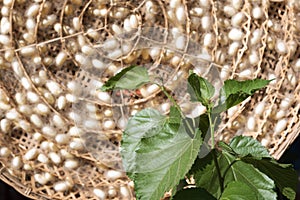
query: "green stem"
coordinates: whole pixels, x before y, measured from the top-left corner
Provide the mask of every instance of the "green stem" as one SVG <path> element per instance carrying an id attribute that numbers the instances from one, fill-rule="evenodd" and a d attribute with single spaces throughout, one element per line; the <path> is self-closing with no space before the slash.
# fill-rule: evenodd
<path id="1" fill-rule="evenodd" d="M 211 135 L 211 139 L 212 153 L 213 158 L 217 171 L 219 184 L 222 192 L 224 191 L 224 183 L 221 173 L 219 165 L 217 158 L 215 145 L 214 136 L 214 132 L 215 122 L 216 121 L 212 122 L 212 115 L 211 108 L 209 107 L 207 108 L 209 123 Z"/>

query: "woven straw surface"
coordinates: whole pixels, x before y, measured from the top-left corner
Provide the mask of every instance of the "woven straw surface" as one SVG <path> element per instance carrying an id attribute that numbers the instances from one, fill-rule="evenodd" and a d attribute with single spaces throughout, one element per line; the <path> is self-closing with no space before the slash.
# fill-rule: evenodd
<path id="1" fill-rule="evenodd" d="M 36 199 L 134 199 L 133 185 L 123 172 L 119 152 L 119 146 L 122 130 L 128 118 L 139 110 L 149 106 L 155 107 L 164 112 L 168 112 L 169 102 L 154 85 L 145 86 L 139 90 L 109 93 L 102 92 L 98 90 L 104 82 L 122 68 L 134 64 L 146 66 L 151 73 L 159 75 L 182 107 L 188 114 L 193 112 L 191 105 L 187 103 L 184 80 L 191 69 L 213 81 L 215 85 L 220 86 L 221 82 L 229 78 L 243 80 L 257 78 L 274 79 L 267 88 L 224 114 L 217 138 L 228 140 L 236 134 L 249 135 L 261 141 L 275 158 L 279 158 L 287 147 L 292 143 L 299 133 L 300 95 L 299 75 L 300 67 L 300 3 L 296 0 L 224 0 L 220 1 L 210 0 L 189 1 L 185 0 L 145 0 L 141 1 L 103 0 L 70 0 L 60 1 L 36 0 L 32 1 L 20 0 L 4 0 L 0 4 L 1 11 L 0 40 L 0 178 L 26 196 Z"/>

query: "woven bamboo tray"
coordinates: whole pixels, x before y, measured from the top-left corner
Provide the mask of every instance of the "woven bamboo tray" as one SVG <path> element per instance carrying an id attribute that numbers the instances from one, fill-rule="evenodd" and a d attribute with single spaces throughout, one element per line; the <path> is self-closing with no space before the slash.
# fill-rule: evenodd
<path id="1" fill-rule="evenodd" d="M 136 91 L 106 93 L 97 90 L 107 79 L 123 68 L 134 64 L 146 66 L 150 71 L 162 77 L 168 89 L 173 92 L 181 107 L 187 112 L 194 112 L 185 97 L 184 82 L 189 70 L 194 70 L 200 75 L 210 78 L 217 85 L 229 78 L 243 80 L 257 78 L 274 79 L 267 88 L 254 95 L 254 97 L 231 109 L 223 116 L 217 139 L 228 140 L 238 133 L 251 136 L 262 142 L 277 160 L 298 135 L 299 131 L 300 86 L 299 82 L 300 60 L 300 2 L 296 0 L 224 0 L 220 1 L 212 0 L 189 1 L 185 0 L 145 0 L 141 1 L 101 0 L 72 0 L 58 1 L 36 0 L 32 1 L 20 0 L 3 0 L 1 4 L 0 41 L 0 178 L 25 196 L 36 199 L 134 199 L 133 184 L 127 177 L 123 170 L 119 152 L 119 144 L 127 118 L 141 109 L 151 106 L 167 113 L 169 103 L 157 88 L 152 85 L 146 86 Z"/>

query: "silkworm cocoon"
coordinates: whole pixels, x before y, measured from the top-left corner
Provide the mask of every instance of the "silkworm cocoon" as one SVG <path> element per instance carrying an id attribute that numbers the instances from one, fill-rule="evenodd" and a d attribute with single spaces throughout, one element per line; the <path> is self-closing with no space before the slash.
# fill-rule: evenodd
<path id="1" fill-rule="evenodd" d="M 98 129 L 99 127 L 99 121 L 97 120 L 91 119 L 87 119 L 89 120 L 85 120 L 84 125 L 85 128 L 90 129 Z"/>
<path id="2" fill-rule="evenodd" d="M 14 169 L 20 169 L 23 165 L 23 163 L 20 157 L 18 156 L 17 156 L 13 158 L 11 162 L 11 167 Z"/>
<path id="3" fill-rule="evenodd" d="M 181 0 L 170 0 L 169 6 L 171 7 L 169 8 L 176 8 L 181 4 Z"/>
<path id="4" fill-rule="evenodd" d="M 71 136 L 76 137 L 78 137 L 82 134 L 82 130 L 79 128 L 75 126 L 72 126 L 69 130 L 68 134 Z"/>
<path id="5" fill-rule="evenodd" d="M 113 32 L 118 35 L 122 33 L 122 30 L 118 25 L 114 24 L 113 23 L 112 28 Z"/>
<path id="6" fill-rule="evenodd" d="M 248 118 L 247 125 L 248 130 L 253 131 L 255 130 L 256 122 L 254 117 L 252 116 Z"/>
<path id="7" fill-rule="evenodd" d="M 80 21 L 78 17 L 74 17 L 73 20 L 73 26 L 76 31 L 79 31 L 80 29 Z"/>
<path id="8" fill-rule="evenodd" d="M 41 149 L 45 150 L 49 150 L 49 142 L 47 141 L 43 141 L 40 146 Z"/>
<path id="9" fill-rule="evenodd" d="M 8 18 L 9 17 L 2 17 L 1 22 L 1 26 L 0 24 L 1 29 L 1 33 L 4 34 L 8 34 L 11 28 L 11 24 Z"/>
<path id="10" fill-rule="evenodd" d="M 160 54 L 160 49 L 155 47 L 150 49 L 149 50 L 149 55 L 150 55 L 152 59 L 154 59 L 158 58 L 158 57 Z"/>
<path id="11" fill-rule="evenodd" d="M 259 19 L 263 17 L 263 11 L 261 7 L 259 6 L 257 6 L 253 8 L 252 11 L 252 15 L 254 19 Z"/>
<path id="12" fill-rule="evenodd" d="M 56 144 L 52 142 L 49 142 L 49 150 L 54 151 L 54 152 L 58 151 L 58 148 Z"/>
<path id="13" fill-rule="evenodd" d="M 18 113 L 16 109 L 12 109 L 8 111 L 5 116 L 6 116 L 7 119 L 12 120 L 18 120 L 16 119 L 20 118 L 20 114 Z"/>
<path id="14" fill-rule="evenodd" d="M 265 103 L 263 102 L 259 102 L 258 104 L 257 102 L 256 108 L 255 106 L 254 113 L 257 115 L 262 115 L 265 109 Z"/>
<path id="15" fill-rule="evenodd" d="M 59 115 L 55 114 L 53 117 L 53 122 L 55 126 L 60 128 L 64 126 L 65 126 L 65 122 L 64 121 Z"/>
<path id="16" fill-rule="evenodd" d="M 131 195 L 128 188 L 125 186 L 121 186 L 120 189 L 120 193 L 123 198 L 129 198 Z"/>
<path id="17" fill-rule="evenodd" d="M 26 94 L 27 98 L 27 100 L 32 103 L 37 103 L 39 101 L 39 97 L 36 93 L 32 92 L 27 92 L 27 96 Z"/>
<path id="18" fill-rule="evenodd" d="M 240 27 L 241 24 L 244 19 L 245 16 L 243 12 L 239 12 L 237 13 L 233 16 L 232 17 L 231 22 L 232 26 Z"/>
<path id="19" fill-rule="evenodd" d="M 138 26 L 138 20 L 136 15 L 131 15 L 130 18 L 130 24 L 133 29 L 137 28 Z"/>
<path id="20" fill-rule="evenodd" d="M 278 110 L 280 111 L 276 112 L 275 119 L 279 120 L 280 119 L 286 116 L 286 111 L 284 110 Z"/>
<path id="21" fill-rule="evenodd" d="M 210 1 L 208 0 L 199 0 L 199 2 L 200 6 L 205 8 L 209 8 L 210 5 Z"/>
<path id="22" fill-rule="evenodd" d="M 12 5 L 13 1 L 14 0 L 3 0 L 3 4 L 8 7 L 10 7 Z"/>
<path id="23" fill-rule="evenodd" d="M 3 131 L 3 133 L 8 133 L 8 131 L 9 131 L 11 127 L 11 122 L 7 119 L 5 118 L 1 120 L 0 123 L 1 131 Z"/>
<path id="24" fill-rule="evenodd" d="M 114 198 L 117 194 L 117 193 L 116 189 L 112 186 L 110 186 L 108 190 L 108 195 L 110 198 Z"/>
<path id="25" fill-rule="evenodd" d="M 34 114 L 30 116 L 30 120 L 36 127 L 41 128 L 43 126 L 43 122 L 39 116 L 35 114 Z"/>
<path id="26" fill-rule="evenodd" d="M 185 10 L 184 6 L 178 6 L 176 10 L 175 16 L 176 14 L 176 19 L 177 19 L 179 23 L 181 23 L 185 22 L 186 17 L 185 14 Z"/>
<path id="27" fill-rule="evenodd" d="M 22 105 L 18 107 L 20 108 L 18 109 L 20 113 L 22 113 L 28 116 L 32 113 L 32 108 L 30 106 L 26 105 Z"/>
<path id="28" fill-rule="evenodd" d="M 229 5 L 225 5 L 227 6 L 224 6 L 223 10 L 226 15 L 230 17 L 234 15 L 235 13 L 236 15 L 237 10 L 233 7 Z"/>
<path id="29" fill-rule="evenodd" d="M 98 92 L 97 96 L 100 101 L 107 103 L 111 103 L 111 96 L 106 92 Z"/>
<path id="30" fill-rule="evenodd" d="M 4 45 L 9 45 L 10 43 L 10 38 L 6 35 L 1 34 L 0 37 L 0 43 L 2 43 Z"/>
<path id="31" fill-rule="evenodd" d="M 243 71 L 239 73 L 239 77 L 242 79 L 251 79 L 252 77 L 252 70 L 250 69 L 247 69 L 243 70 Z"/>
<path id="32" fill-rule="evenodd" d="M 107 64 L 105 64 L 101 61 L 97 59 L 92 59 L 92 65 L 97 69 L 105 69 L 106 65 Z"/>
<path id="33" fill-rule="evenodd" d="M 287 110 L 290 106 L 292 103 L 292 102 L 291 98 L 287 97 L 283 99 L 280 104 L 280 108 L 283 110 Z"/>
<path id="34" fill-rule="evenodd" d="M 155 84 L 153 84 L 147 87 L 147 92 L 150 94 L 152 94 L 158 91 L 159 90 L 159 86 Z"/>
<path id="35" fill-rule="evenodd" d="M 66 94 L 66 100 L 71 103 L 75 103 L 78 102 L 78 97 L 76 95 L 70 94 Z"/>
<path id="36" fill-rule="evenodd" d="M 37 104 L 36 108 L 38 113 L 44 115 L 48 114 L 50 111 L 49 107 L 46 105 L 42 103 L 38 103 L 40 104 Z"/>
<path id="37" fill-rule="evenodd" d="M 294 65 L 293 66 L 293 67 L 296 72 L 300 72 L 300 58 L 298 59 L 297 59 Z"/>
<path id="38" fill-rule="evenodd" d="M 8 104 L 4 102 L 0 101 L 0 110 L 5 111 L 6 111 L 10 109 L 11 109 L 11 108 L 10 104 Z"/>
<path id="39" fill-rule="evenodd" d="M 70 159 L 74 158 L 74 156 L 66 150 L 65 149 L 61 149 L 60 151 L 60 155 L 66 159 Z"/>
<path id="40" fill-rule="evenodd" d="M 47 155 L 49 155 L 49 157 L 53 163 L 58 164 L 60 164 L 62 161 L 61 157 L 56 153 L 55 152 L 51 152 Z"/>
<path id="41" fill-rule="evenodd" d="M 65 108 L 66 104 L 66 98 L 64 96 L 60 96 L 57 100 L 57 105 L 58 109 L 60 109 L 61 110 Z"/>
<path id="42" fill-rule="evenodd" d="M 93 29 L 88 29 L 87 31 L 87 35 L 95 40 L 98 40 L 100 35 L 99 36 L 99 32 Z"/>
<path id="43" fill-rule="evenodd" d="M 238 10 L 242 7 L 243 3 L 243 0 L 231 0 L 231 5 L 237 10 Z"/>
<path id="44" fill-rule="evenodd" d="M 227 80 L 230 74 L 230 65 L 224 65 L 222 69 L 221 70 L 220 77 L 223 81 Z"/>
<path id="45" fill-rule="evenodd" d="M 105 130 L 111 130 L 115 128 L 115 122 L 112 120 L 106 120 L 105 122 L 104 120 L 103 127 Z"/>
<path id="46" fill-rule="evenodd" d="M 32 4 L 27 10 L 25 16 L 30 17 L 35 17 L 38 13 L 40 8 L 39 4 Z"/>
<path id="47" fill-rule="evenodd" d="M 1 12 L 2 16 L 9 16 L 10 12 L 10 8 L 6 7 L 8 6 L 4 6 L 1 8 Z"/>
<path id="48" fill-rule="evenodd" d="M 33 149 L 28 150 L 24 156 L 24 159 L 27 160 L 31 160 L 36 158 L 38 154 L 38 150 L 35 148 L 31 148 Z"/>
<path id="49" fill-rule="evenodd" d="M 70 111 L 68 115 L 70 119 L 76 122 L 81 122 L 81 116 L 78 114 L 72 111 L 71 112 Z"/>
<path id="50" fill-rule="evenodd" d="M 43 138 L 42 134 L 38 132 L 35 132 L 33 135 L 33 139 L 38 142 L 40 142 Z"/>
<path id="51" fill-rule="evenodd" d="M 83 150 L 84 147 L 83 144 L 82 140 L 78 138 L 73 138 L 73 139 L 70 143 L 70 145 L 69 145 L 71 149 L 78 150 Z"/>
<path id="52" fill-rule="evenodd" d="M 91 55 L 95 53 L 95 49 L 94 49 L 88 45 L 83 45 L 85 46 L 82 46 L 81 50 L 84 54 L 88 55 Z"/>
<path id="53" fill-rule="evenodd" d="M 68 190 L 72 187 L 71 186 L 67 181 L 62 181 L 55 183 L 53 187 L 55 191 L 59 192 L 63 192 Z"/>
<path id="54" fill-rule="evenodd" d="M 48 181 L 47 180 L 43 175 L 39 174 L 35 174 L 34 177 L 35 181 L 42 185 L 48 184 L 47 183 Z"/>
<path id="55" fill-rule="evenodd" d="M 23 169 L 28 171 L 29 170 L 33 170 L 33 167 L 29 164 L 25 163 L 23 166 Z"/>
<path id="56" fill-rule="evenodd" d="M 118 179 L 122 177 L 124 177 L 124 173 L 119 171 L 113 170 L 109 170 L 105 172 L 104 176 L 109 180 L 114 180 Z"/>
<path id="57" fill-rule="evenodd" d="M 62 90 L 63 89 L 61 89 L 59 84 L 53 81 L 47 81 L 46 84 L 47 89 L 54 95 L 57 96 L 60 94 L 61 94 Z"/>
<path id="58" fill-rule="evenodd" d="M 124 117 L 120 117 L 117 124 L 118 128 L 121 128 L 119 129 L 124 130 L 126 127 L 128 120 Z"/>
<path id="59" fill-rule="evenodd" d="M 49 162 L 49 158 L 44 154 L 39 154 L 37 158 L 38 161 L 45 164 Z"/>
<path id="60" fill-rule="evenodd" d="M 275 49 L 279 54 L 286 54 L 288 50 L 287 51 L 287 46 L 285 42 L 281 40 L 277 40 L 276 42 Z"/>
<path id="61" fill-rule="evenodd" d="M 72 159 L 68 159 L 64 162 L 64 166 L 69 169 L 73 169 L 77 168 L 79 163 L 78 162 L 77 160 Z"/>
<path id="62" fill-rule="evenodd" d="M 122 56 L 123 53 L 121 49 L 117 49 L 113 51 L 108 54 L 108 56 L 112 59 L 116 59 Z"/>
<path id="63" fill-rule="evenodd" d="M 237 28 L 233 28 L 229 31 L 228 35 L 229 39 L 230 39 L 234 41 L 238 41 L 242 40 L 242 39 L 244 35 L 244 34 L 241 29 Z"/>
<path id="64" fill-rule="evenodd" d="M 237 53 L 238 49 L 240 45 L 240 43 L 238 42 L 234 42 L 232 43 L 231 43 L 228 49 L 228 54 L 231 56 L 235 56 Z"/>
<path id="65" fill-rule="evenodd" d="M 203 44 L 205 47 L 209 47 L 213 45 L 213 43 L 214 37 L 212 33 L 207 33 L 204 35 Z"/>
<path id="66" fill-rule="evenodd" d="M 62 51 L 56 56 L 55 61 L 56 66 L 61 67 L 65 62 L 67 58 L 67 53 L 63 51 Z"/>
<path id="67" fill-rule="evenodd" d="M 23 71 L 20 66 L 19 62 L 17 60 L 13 60 L 15 61 L 12 61 L 12 67 L 14 72 L 18 77 L 22 77 L 24 75 Z M 0 39 L 1 41 L 1 37 Z"/>
<path id="68" fill-rule="evenodd" d="M 48 126 L 44 126 L 42 129 L 42 133 L 46 135 L 47 136 L 51 137 L 55 137 L 57 133 L 56 132 L 52 127 Z"/>
<path id="69" fill-rule="evenodd" d="M 201 19 L 201 25 L 203 30 L 207 30 L 213 27 L 212 26 L 212 25 L 210 16 L 203 16 Z"/>
<path id="70" fill-rule="evenodd" d="M 50 173 L 46 172 L 45 171 L 44 176 L 47 181 L 51 181 L 53 178 L 53 177 Z"/>
<path id="71" fill-rule="evenodd" d="M 257 65 L 258 64 L 260 59 L 258 53 L 256 51 L 252 51 L 249 56 L 249 63 L 253 65 Z"/>
<path id="72" fill-rule="evenodd" d="M 106 198 L 106 194 L 103 190 L 96 188 L 94 189 L 93 190 L 94 195 L 100 199 L 100 200 L 104 200 Z"/>
<path id="73" fill-rule="evenodd" d="M 27 57 L 32 56 L 36 53 L 36 48 L 34 47 L 23 47 L 20 51 L 21 55 L 25 56 L 29 56 Z"/>
<path id="74" fill-rule="evenodd" d="M 176 39 L 175 43 L 175 47 L 178 49 L 183 50 L 186 44 L 186 40 L 185 36 L 180 36 Z"/>
<path id="75" fill-rule="evenodd" d="M 17 123 L 19 123 L 19 125 L 24 131 L 29 132 L 31 130 L 31 126 L 28 122 L 24 120 L 21 120 Z"/>
<path id="76" fill-rule="evenodd" d="M 57 134 L 55 138 L 56 142 L 59 144 L 67 144 L 68 143 L 70 138 L 69 139 L 69 135 L 65 134 Z"/>
<path id="77" fill-rule="evenodd" d="M 0 156 L 3 157 L 8 157 L 10 155 L 11 151 L 6 147 L 1 147 L 0 152 Z"/>
<path id="78" fill-rule="evenodd" d="M 274 132 L 275 134 L 279 134 L 283 131 L 284 131 L 287 125 L 288 121 L 286 119 L 282 119 L 278 121 L 274 128 Z"/>

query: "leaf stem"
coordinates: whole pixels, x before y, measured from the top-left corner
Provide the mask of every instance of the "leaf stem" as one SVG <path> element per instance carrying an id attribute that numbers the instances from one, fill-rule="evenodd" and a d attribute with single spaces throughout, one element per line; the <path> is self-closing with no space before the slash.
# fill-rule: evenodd
<path id="1" fill-rule="evenodd" d="M 219 184 L 221 189 L 221 191 L 222 193 L 224 189 L 223 178 L 221 174 L 220 168 L 219 165 L 217 158 L 215 144 L 214 138 L 214 134 L 215 128 L 214 130 L 215 124 L 215 122 L 212 122 L 212 108 L 210 107 L 207 108 L 209 123 L 211 135 L 211 139 L 212 153 L 213 158 L 217 171 Z"/>
<path id="2" fill-rule="evenodd" d="M 211 137 L 211 145 L 213 150 L 215 148 L 214 133 L 214 129 L 215 125 L 212 121 L 212 115 L 211 108 L 208 108 L 207 110 L 209 122 Z"/>

